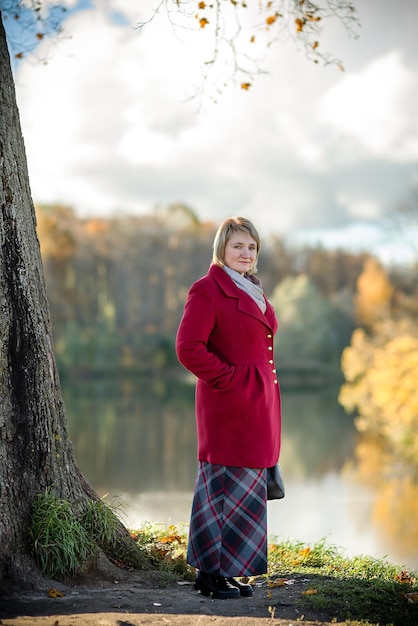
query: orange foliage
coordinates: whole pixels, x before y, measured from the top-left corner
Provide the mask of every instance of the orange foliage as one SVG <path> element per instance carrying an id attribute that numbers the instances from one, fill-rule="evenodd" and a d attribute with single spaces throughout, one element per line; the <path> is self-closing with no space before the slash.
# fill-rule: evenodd
<path id="1" fill-rule="evenodd" d="M 306 20 L 301 18 L 296 18 L 295 22 L 296 26 L 296 32 L 300 33 L 301 32 L 303 31 L 304 26 L 306 22 Z"/>
<path id="2" fill-rule="evenodd" d="M 355 300 L 356 317 L 358 322 L 365 325 L 371 325 L 375 322 L 385 318 L 388 315 L 393 294 L 393 288 L 383 267 L 374 257 L 370 257 L 365 263 L 363 272 L 359 277 L 357 283 L 357 294 Z"/>
<path id="3" fill-rule="evenodd" d="M 278 12 L 273 15 L 269 16 L 266 18 L 266 22 L 269 26 L 273 24 L 277 19 L 279 16 Z"/>
<path id="4" fill-rule="evenodd" d="M 307 12 L 306 17 L 309 21 L 316 22 L 318 22 L 322 19 L 321 18 L 320 16 L 315 16 L 312 14 L 308 14 Z"/>
<path id="5" fill-rule="evenodd" d="M 75 253 L 77 249 L 77 244 L 74 237 L 73 224 L 75 217 L 71 209 L 59 206 L 53 210 L 46 208 L 36 207 L 37 227 L 37 232 L 40 244 L 42 255 L 44 259 L 52 258 L 56 261 L 62 261 L 71 258 Z"/>
<path id="6" fill-rule="evenodd" d="M 61 592 L 54 588 L 50 588 L 48 591 L 48 597 L 53 598 L 60 598 L 64 597 L 64 593 Z"/>
<path id="7" fill-rule="evenodd" d="M 85 228 L 86 232 L 90 235 L 96 235 L 100 233 L 106 232 L 109 228 L 109 221 L 102 219 L 96 219 L 88 219 L 85 224 Z"/>

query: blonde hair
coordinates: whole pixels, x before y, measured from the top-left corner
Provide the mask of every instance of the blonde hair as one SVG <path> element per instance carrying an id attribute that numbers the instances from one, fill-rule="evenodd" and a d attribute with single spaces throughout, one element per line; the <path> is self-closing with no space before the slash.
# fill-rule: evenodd
<path id="1" fill-rule="evenodd" d="M 233 233 L 242 232 L 252 237 L 256 243 L 257 247 L 257 256 L 255 264 L 253 268 L 246 273 L 249 274 L 253 274 L 257 272 L 257 261 L 261 246 L 260 238 L 258 233 L 252 222 L 245 218 L 232 216 L 224 220 L 219 227 L 214 239 L 212 263 L 222 268 L 225 264 L 225 251 L 226 245 Z"/>

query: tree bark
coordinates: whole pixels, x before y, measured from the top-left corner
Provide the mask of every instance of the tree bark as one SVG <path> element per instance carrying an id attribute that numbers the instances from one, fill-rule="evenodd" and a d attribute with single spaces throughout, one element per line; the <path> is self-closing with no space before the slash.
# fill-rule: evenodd
<path id="1" fill-rule="evenodd" d="M 0 12 L 0 579 L 1 580 L 29 580 L 37 572 L 28 539 L 28 528 L 33 497 L 51 486 L 57 496 L 70 501 L 75 512 L 83 510 L 89 499 L 99 499 L 77 468 L 68 432 L 67 423 L 53 347 L 50 317 L 36 226 L 35 212 L 31 196 L 25 150 L 21 129 L 9 56 Z M 129 535 L 121 525 L 121 542 L 129 545 Z"/>

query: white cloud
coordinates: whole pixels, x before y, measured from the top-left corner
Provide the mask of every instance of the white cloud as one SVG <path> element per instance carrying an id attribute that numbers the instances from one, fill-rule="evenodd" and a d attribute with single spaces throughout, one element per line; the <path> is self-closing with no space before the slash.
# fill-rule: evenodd
<path id="1" fill-rule="evenodd" d="M 324 125 L 330 127 L 337 135 L 356 143 L 374 156 L 405 161 L 418 158 L 418 122 L 412 112 L 418 108 L 418 75 L 405 66 L 402 56 L 399 52 L 390 52 L 386 56 L 374 60 L 360 72 L 349 75 L 342 81 L 330 89 L 323 99 L 321 106 L 322 110 L 320 120 Z"/>
<path id="2" fill-rule="evenodd" d="M 373 199 L 367 198 L 357 198 L 345 193 L 337 194 L 337 200 L 340 205 L 345 207 L 348 209 L 348 213 L 355 218 L 361 219 L 372 220 L 379 217 L 380 212 L 378 204 Z"/>
<path id="3" fill-rule="evenodd" d="M 158 204 L 182 201 L 192 206 L 203 219 L 219 220 L 232 213 L 243 213 L 253 218 L 264 232 L 294 232 L 299 229 L 344 228 L 356 220 L 376 221 L 389 204 L 401 201 L 418 160 L 416 111 L 418 102 L 418 70 L 416 58 L 406 66 L 403 55 L 389 50 L 378 58 L 368 51 L 362 66 L 344 75 L 334 69 L 312 65 L 288 44 L 279 44 L 270 61 L 271 76 L 260 76 L 248 93 L 228 84 L 217 105 L 209 103 L 199 112 L 197 101 L 184 101 L 201 77 L 200 65 L 206 41 L 195 38 L 202 33 L 186 32 L 183 37 L 196 42 L 186 45 L 173 36 L 172 27 L 163 13 L 141 31 L 111 19 L 117 9 L 125 12 L 131 25 L 149 16 L 150 0 L 138 9 L 136 0 L 115 0 L 104 3 L 97 0 L 95 9 L 76 13 L 65 23 L 65 32 L 72 37 L 42 45 L 50 49 L 48 65 L 22 64 L 17 75 L 17 93 L 30 170 L 32 191 L 36 202 L 63 202 L 83 213 L 97 214 L 116 210 L 145 211 Z"/>

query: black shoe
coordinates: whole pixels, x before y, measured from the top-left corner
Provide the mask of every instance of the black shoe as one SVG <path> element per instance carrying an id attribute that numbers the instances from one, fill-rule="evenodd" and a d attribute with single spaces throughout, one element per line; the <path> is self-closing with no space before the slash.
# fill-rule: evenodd
<path id="1" fill-rule="evenodd" d="M 240 593 L 239 589 L 237 587 L 230 584 L 225 577 L 209 574 L 199 571 L 196 577 L 194 585 L 194 590 L 199 590 L 201 594 L 219 599 L 226 599 L 239 597 Z"/>
<path id="2" fill-rule="evenodd" d="M 242 583 L 231 577 L 226 578 L 226 579 L 228 583 L 235 587 L 239 590 L 241 596 L 247 597 L 251 597 L 253 594 L 253 589 L 251 585 L 249 584 Z"/>

